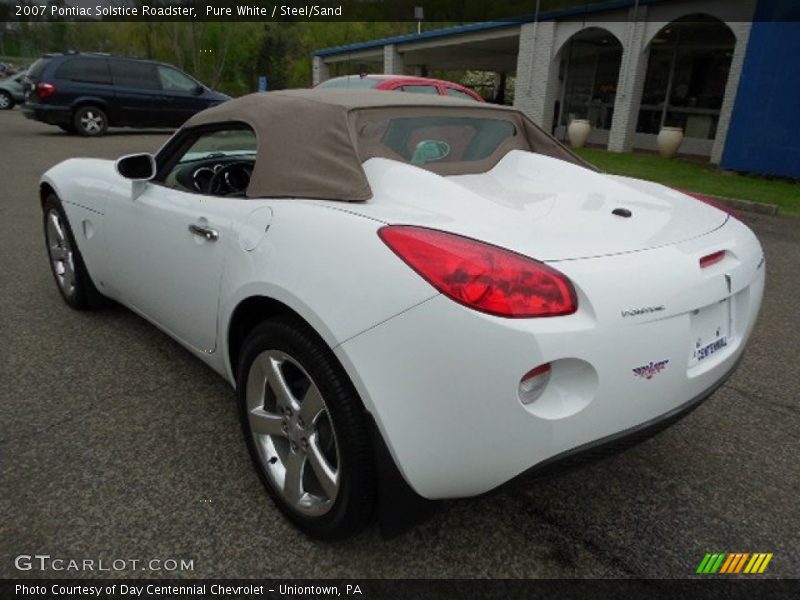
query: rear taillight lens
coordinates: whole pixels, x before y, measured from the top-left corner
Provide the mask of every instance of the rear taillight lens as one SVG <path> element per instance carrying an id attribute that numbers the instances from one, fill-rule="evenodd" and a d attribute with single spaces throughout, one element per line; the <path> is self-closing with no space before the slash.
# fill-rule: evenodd
<path id="1" fill-rule="evenodd" d="M 691 192 L 683 190 L 676 190 L 702 202 L 712 206 L 739 219 L 739 215 L 737 211 L 713 198 L 695 192 Z"/>
<path id="2" fill-rule="evenodd" d="M 38 83 L 36 86 L 36 94 L 39 99 L 44 99 L 51 96 L 56 93 L 56 88 L 53 84 L 47 83 Z"/>
<path id="3" fill-rule="evenodd" d="M 457 302 L 476 310 L 502 317 L 517 318 L 548 317 L 573 314 L 578 309 L 574 287 L 566 276 L 541 262 L 489 244 L 441 231 L 411 226 L 387 226 L 379 230 L 379 236 L 399 257 L 438 290 Z"/>

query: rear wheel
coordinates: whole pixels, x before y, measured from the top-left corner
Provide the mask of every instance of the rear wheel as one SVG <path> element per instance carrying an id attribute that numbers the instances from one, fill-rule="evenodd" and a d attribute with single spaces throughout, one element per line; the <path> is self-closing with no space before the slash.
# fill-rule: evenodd
<path id="1" fill-rule="evenodd" d="M 7 92 L 0 90 L 0 110 L 9 110 L 13 108 L 15 104 L 13 97 Z"/>
<path id="2" fill-rule="evenodd" d="M 102 304 L 105 298 L 95 287 L 89 275 L 77 246 L 71 229 L 59 199 L 52 193 L 46 199 L 44 205 L 44 230 L 51 270 L 59 290 L 65 302 L 74 309 L 85 310 Z"/>
<path id="3" fill-rule="evenodd" d="M 362 529 L 373 516 L 376 494 L 376 479 L 364 408 L 345 372 L 323 340 L 297 318 L 279 317 L 265 322 L 254 329 L 245 341 L 238 370 L 238 392 L 243 430 L 254 465 L 268 492 L 282 512 L 301 530 L 314 537 L 331 540 L 347 537 Z"/>
<path id="4" fill-rule="evenodd" d="M 107 117 L 104 111 L 95 106 L 83 106 L 76 110 L 73 117 L 73 125 L 75 129 L 80 135 L 92 137 L 93 136 L 101 136 L 106 132 L 108 125 Z"/>

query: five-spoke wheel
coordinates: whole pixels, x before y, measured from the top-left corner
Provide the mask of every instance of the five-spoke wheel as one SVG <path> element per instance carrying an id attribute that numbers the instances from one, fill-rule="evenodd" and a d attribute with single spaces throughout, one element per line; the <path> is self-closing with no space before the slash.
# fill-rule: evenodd
<path id="1" fill-rule="evenodd" d="M 72 124 L 75 130 L 80 134 L 86 136 L 99 136 L 104 134 L 108 126 L 108 121 L 105 112 L 96 106 L 84 106 L 77 109 L 74 114 Z"/>
<path id="2" fill-rule="evenodd" d="M 237 383 L 243 428 L 252 459 L 263 482 L 279 508 L 302 530 L 316 538 L 337 539 L 351 535 L 367 524 L 373 515 L 376 493 L 376 475 L 365 410 L 352 384 L 328 346 L 310 327 L 296 317 L 286 315 L 265 320 L 247 335 L 240 354 Z"/>
<path id="3" fill-rule="evenodd" d="M 56 207 L 51 207 L 46 214 L 46 237 L 48 250 L 51 262 L 51 267 L 61 292 L 66 296 L 72 296 L 75 291 L 75 266 L 72 246 L 66 231 L 65 225 Z"/>
<path id="4" fill-rule="evenodd" d="M 76 244 L 74 235 L 60 201 L 55 194 L 50 194 L 45 200 L 43 207 L 44 213 L 44 233 L 51 270 L 59 290 L 65 302 L 74 308 L 81 310 L 102 305 L 107 300 L 96 288 L 87 270 L 80 252 Z"/>
<path id="5" fill-rule="evenodd" d="M 258 355 L 251 365 L 246 388 L 248 415 L 256 446 L 269 477 L 291 507 L 302 514 L 317 516 L 327 513 L 336 499 L 339 488 L 339 451 L 329 413 L 318 387 L 302 366 L 288 354 L 274 350 L 267 350 Z"/>

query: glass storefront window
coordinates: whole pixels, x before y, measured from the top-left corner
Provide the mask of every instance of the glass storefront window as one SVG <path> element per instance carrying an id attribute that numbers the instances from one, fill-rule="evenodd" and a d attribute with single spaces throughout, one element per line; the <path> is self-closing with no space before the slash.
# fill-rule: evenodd
<path id="1" fill-rule="evenodd" d="M 735 39 L 729 28 L 721 22 L 711 18 L 701 19 L 695 18 L 675 22 L 664 28 L 651 42 L 649 62 L 637 123 L 637 132 L 657 134 L 662 126 L 682 127 L 687 138 L 714 139 L 726 85 L 735 43 Z"/>
<path id="2" fill-rule="evenodd" d="M 562 108 L 558 122 L 562 125 L 567 125 L 574 119 L 588 119 L 595 129 L 610 129 L 612 120 L 622 53 L 622 47 L 616 38 L 605 30 L 591 28 L 576 35 L 562 50 L 563 69 L 562 76 L 564 80 L 560 102 Z"/>

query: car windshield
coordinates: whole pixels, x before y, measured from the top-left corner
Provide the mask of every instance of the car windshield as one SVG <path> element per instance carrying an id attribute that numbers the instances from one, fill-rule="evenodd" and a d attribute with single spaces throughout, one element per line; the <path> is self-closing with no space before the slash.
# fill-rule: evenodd
<path id="1" fill-rule="evenodd" d="M 255 134 L 250 129 L 233 129 L 210 133 L 197 139 L 181 158 L 178 164 L 182 164 L 208 158 L 235 156 L 256 156 L 257 146 Z"/>
<path id="2" fill-rule="evenodd" d="M 439 170 L 433 167 L 455 167 L 462 171 L 478 172 L 482 168 L 480 164 L 492 158 L 494 163 L 512 148 L 528 149 L 523 135 L 519 135 L 518 126 L 511 118 L 497 118 L 483 115 L 461 116 L 442 114 L 425 114 L 410 116 L 394 116 L 381 118 L 376 115 L 360 122 L 357 131 L 362 157 L 381 156 L 407 162 L 433 170 Z"/>

